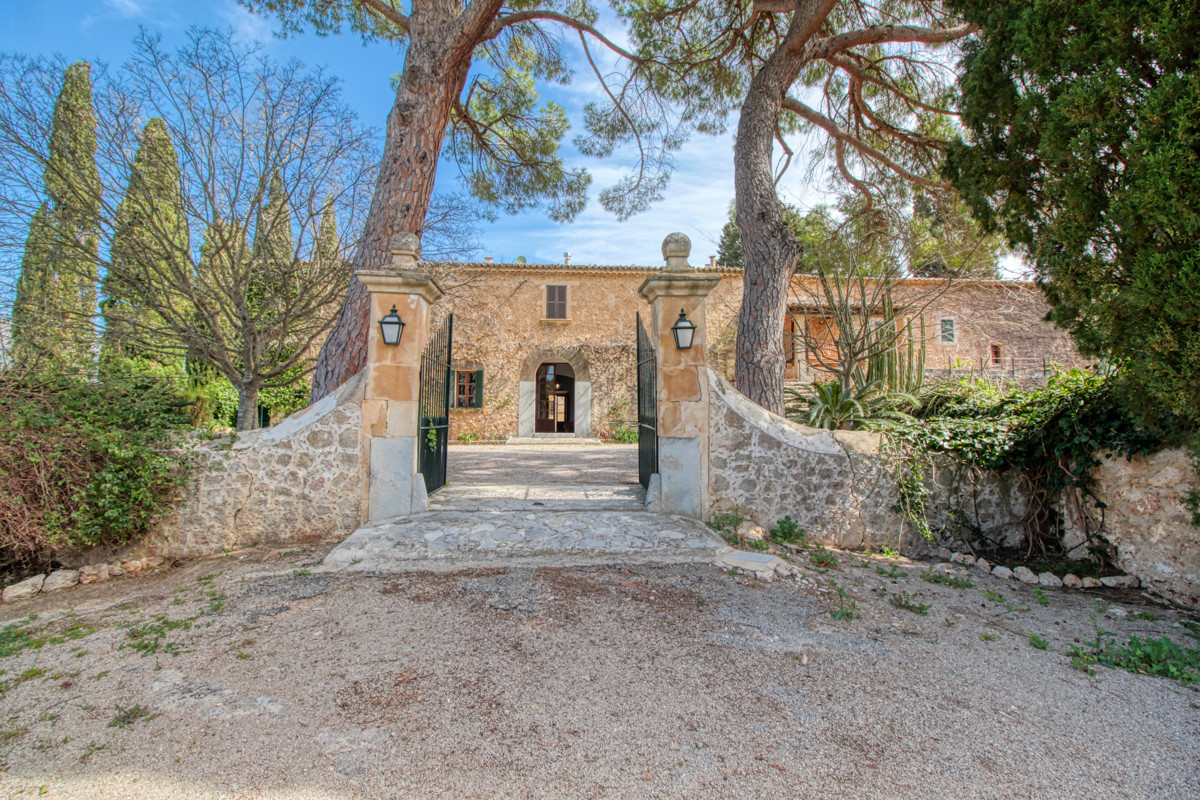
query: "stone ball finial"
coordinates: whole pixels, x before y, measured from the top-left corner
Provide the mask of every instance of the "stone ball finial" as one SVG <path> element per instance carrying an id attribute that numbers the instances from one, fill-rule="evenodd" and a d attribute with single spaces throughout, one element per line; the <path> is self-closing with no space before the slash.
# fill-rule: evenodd
<path id="1" fill-rule="evenodd" d="M 404 232 L 392 236 L 390 240 L 390 248 L 393 258 L 393 265 L 400 267 L 412 266 L 418 261 L 421 251 L 420 239 L 416 234 L 409 232 Z"/>
<path id="2" fill-rule="evenodd" d="M 662 244 L 662 251 L 668 271 L 683 271 L 691 269 L 688 260 L 691 249 L 691 242 L 688 236 L 680 232 L 672 232 L 665 237 Z"/>

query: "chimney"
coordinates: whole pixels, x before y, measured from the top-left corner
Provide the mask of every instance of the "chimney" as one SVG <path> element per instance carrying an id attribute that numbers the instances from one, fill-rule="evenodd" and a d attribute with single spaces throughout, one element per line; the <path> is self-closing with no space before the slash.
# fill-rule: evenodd
<path id="1" fill-rule="evenodd" d="M 714 269 L 714 270 L 718 267 L 717 260 L 716 256 L 710 256 L 708 267 L 710 269 Z"/>
<path id="2" fill-rule="evenodd" d="M 568 251 L 563 253 L 565 266 L 570 266 L 571 262 L 571 253 Z"/>
<path id="3" fill-rule="evenodd" d="M 493 257 L 489 256 L 484 257 L 484 262 L 488 264 L 492 264 L 493 262 Z"/>

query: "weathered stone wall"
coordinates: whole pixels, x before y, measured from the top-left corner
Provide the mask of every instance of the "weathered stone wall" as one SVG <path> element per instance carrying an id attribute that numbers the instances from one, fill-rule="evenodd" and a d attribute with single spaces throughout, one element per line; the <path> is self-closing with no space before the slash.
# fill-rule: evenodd
<path id="1" fill-rule="evenodd" d="M 760 409 L 710 369 L 710 461 L 708 515 L 737 508 L 767 529 L 785 515 L 794 518 L 812 540 L 843 547 L 896 546 L 919 555 L 940 546 L 1020 546 L 1025 540 L 1024 519 L 1029 510 L 1030 495 L 1021 476 L 968 470 L 947 457 L 926 465 L 926 486 L 930 491 L 927 516 L 935 541 L 924 540 L 893 508 L 897 501 L 896 478 L 886 456 L 879 455 L 879 436 L 865 432 L 823 431 L 799 425 Z M 1184 497 L 1197 484 L 1187 451 L 1170 448 L 1146 457 L 1104 459 L 1096 474 L 1096 494 L 1106 509 L 1088 508 L 1088 513 L 1116 554 L 1117 565 L 1147 587 L 1183 606 L 1200 608 L 1200 529 L 1192 525 Z M 1063 545 L 1086 557 L 1077 507 L 1063 502 L 1066 531 Z"/>
<path id="2" fill-rule="evenodd" d="M 1096 472 L 1096 495 L 1105 505 L 1103 513 L 1094 507 L 1087 510 L 1094 521 L 1103 523 L 1099 533 L 1111 544 L 1120 568 L 1139 578 L 1143 584 L 1175 602 L 1193 608 L 1200 607 L 1200 529 L 1191 524 L 1191 515 L 1184 502 L 1186 495 L 1196 484 L 1196 474 L 1185 449 L 1166 449 L 1147 456 L 1106 458 Z M 1078 509 L 1067 503 L 1065 546 L 1074 548 L 1083 538 Z M 1086 546 L 1076 550 L 1085 556 Z"/>
<path id="3" fill-rule="evenodd" d="M 424 264 L 448 293 L 436 306 L 437 323 L 454 313 L 454 370 L 484 370 L 483 408 L 451 409 L 451 440 L 470 433 L 481 439 L 502 439 L 518 436 L 521 405 L 521 382 L 530 383 L 539 363 L 559 361 L 573 365 L 579 392 L 580 372 L 586 372 L 590 391 L 590 417 L 587 426 L 592 437 L 608 435 L 622 423 L 636 423 L 636 315 L 640 312 L 647 328 L 649 307 L 637 292 L 645 278 L 660 273 L 658 268 L 508 264 Z M 723 269 L 724 278 L 710 296 L 708 318 L 712 336 L 731 342 L 741 295 L 741 272 Z M 545 286 L 568 286 L 568 320 L 545 320 Z"/>
<path id="4" fill-rule="evenodd" d="M 239 435 L 235 441 L 225 438 L 203 443 L 197 450 L 198 462 L 188 488 L 172 512 L 159 522 L 153 535 L 131 548 L 126 555 L 149 553 L 170 557 L 203 556 L 242 546 L 318 540 L 348 534 L 358 527 L 362 518 L 366 482 L 361 411 L 366 373 L 361 373 L 326 397 L 272 427 Z"/>
<path id="5" fill-rule="evenodd" d="M 809 539 L 840 547 L 899 546 L 911 553 L 927 552 L 960 536 L 982 535 L 1007 545 L 1019 542 L 1023 530 L 1020 521 L 1027 504 L 1020 485 L 1001 476 L 964 473 L 948 461 L 935 465 L 926 473 L 930 496 L 928 520 L 939 538 L 930 543 L 894 510 L 898 497 L 895 473 L 879 452 L 880 435 L 867 432 L 827 431 L 802 426 L 768 412 L 748 400 L 710 369 L 710 437 L 709 514 L 737 507 L 765 528 L 788 515 L 806 530 Z"/>

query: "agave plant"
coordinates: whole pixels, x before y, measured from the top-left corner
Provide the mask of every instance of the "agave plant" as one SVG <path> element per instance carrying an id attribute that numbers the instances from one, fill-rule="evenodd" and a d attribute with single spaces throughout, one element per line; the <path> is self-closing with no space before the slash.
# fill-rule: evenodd
<path id="1" fill-rule="evenodd" d="M 877 379 L 848 389 L 837 381 L 813 384 L 814 396 L 808 399 L 807 417 L 804 421 L 810 426 L 830 430 L 863 428 L 882 421 L 902 419 L 909 417 L 900 408 L 917 406 L 918 400 L 908 393 L 889 391 L 884 380 Z"/>

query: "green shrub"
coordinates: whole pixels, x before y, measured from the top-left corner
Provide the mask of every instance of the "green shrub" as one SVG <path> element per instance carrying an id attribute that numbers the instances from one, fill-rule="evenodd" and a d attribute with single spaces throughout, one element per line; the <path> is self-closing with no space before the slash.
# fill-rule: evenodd
<path id="1" fill-rule="evenodd" d="M 637 443 L 639 440 L 638 428 L 622 426 L 613 432 L 613 437 L 615 441 L 626 443 Z"/>
<path id="2" fill-rule="evenodd" d="M 890 450 L 899 456 L 898 475 L 899 501 L 895 510 L 904 514 L 923 533 L 928 533 L 925 517 L 928 492 L 923 455 L 938 452 L 952 455 L 964 468 L 1000 472 L 1010 471 L 1023 475 L 1033 491 L 1034 502 L 1027 523 L 1036 549 L 1043 554 L 1055 549 L 1057 516 L 1054 505 L 1064 492 L 1075 492 L 1079 498 L 1095 500 L 1093 469 L 1099 465 L 1102 451 L 1113 457 L 1147 454 L 1162 444 L 1162 433 L 1149 431 L 1129 412 L 1116 390 L 1118 378 L 1070 369 L 1050 377 L 1045 389 L 1004 393 L 982 381 L 936 388 L 924 397 L 919 419 L 898 419 L 886 424 Z"/>
<path id="3" fill-rule="evenodd" d="M 736 536 L 738 528 L 744 520 L 739 507 L 735 506 L 732 510 L 718 513 L 713 516 L 708 526 L 723 536 Z"/>
<path id="4" fill-rule="evenodd" d="M 822 544 L 817 544 L 809 553 L 810 559 L 813 564 L 819 567 L 828 568 L 837 568 L 839 563 L 837 556 L 828 550 Z"/>
<path id="5" fill-rule="evenodd" d="M 174 445 L 177 432 L 189 425 L 177 382 L 136 376 L 105 376 L 96 381 L 74 376 L 46 376 L 11 371 L 0 375 L 0 566 L 28 566 L 48 562 L 66 548 L 78 546 L 121 546 L 144 534 L 185 483 L 189 458 Z"/>
<path id="6" fill-rule="evenodd" d="M 805 536 L 805 529 L 801 528 L 790 516 L 787 516 L 777 521 L 775 526 L 771 528 L 769 534 L 771 539 L 778 542 L 803 544 Z"/>

